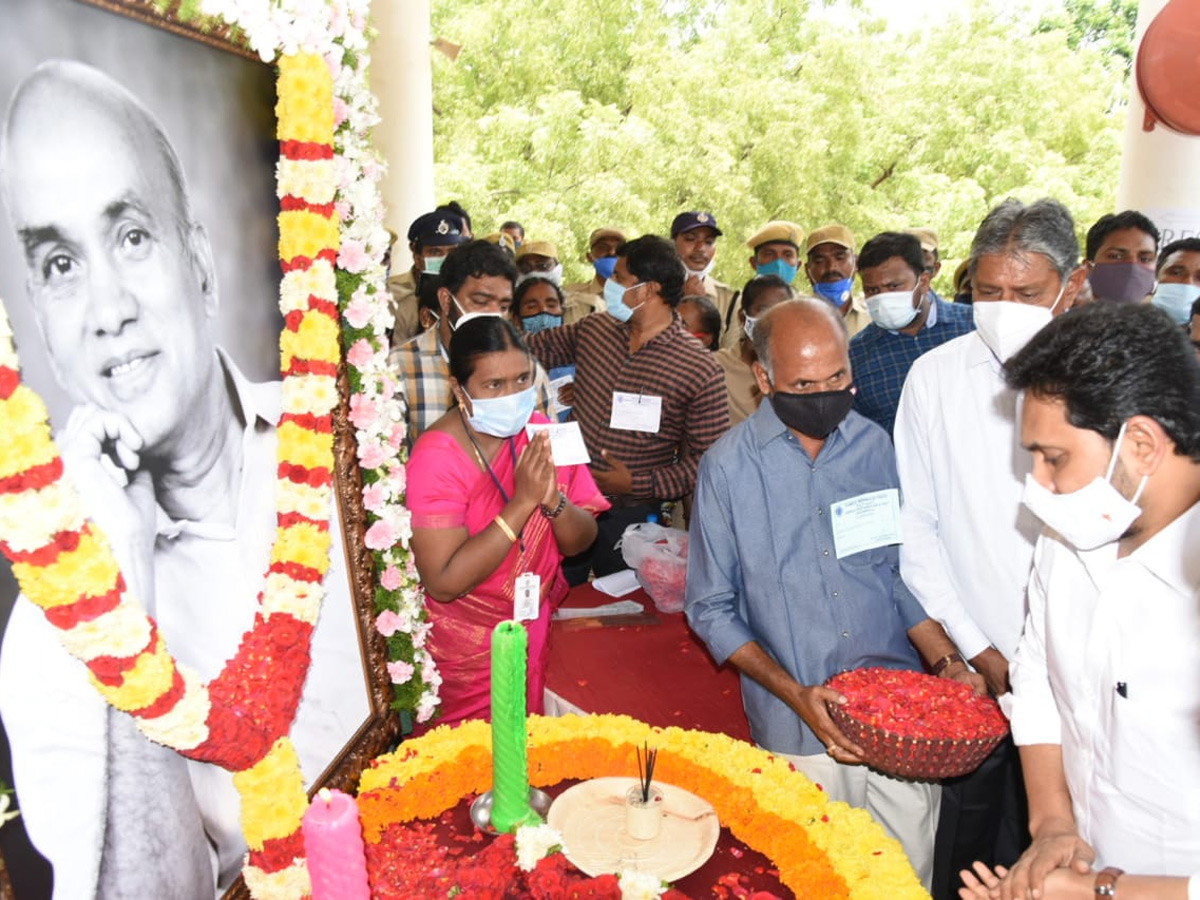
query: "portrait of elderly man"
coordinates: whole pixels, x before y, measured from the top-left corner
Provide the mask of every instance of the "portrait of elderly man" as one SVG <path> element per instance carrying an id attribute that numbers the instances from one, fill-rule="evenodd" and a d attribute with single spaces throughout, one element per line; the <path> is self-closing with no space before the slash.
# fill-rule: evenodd
<path id="1" fill-rule="evenodd" d="M 251 383 L 214 340 L 211 329 L 221 296 L 206 228 L 194 218 L 183 169 L 166 133 L 144 105 L 108 75 L 81 62 L 45 61 L 20 82 L 9 101 L 0 136 L 0 196 L 24 257 L 28 299 L 53 372 L 74 405 L 58 438 L 68 472 L 91 515 L 107 535 L 132 591 L 155 618 L 174 656 L 207 680 L 215 678 L 252 624 L 275 530 L 276 424 L 281 413 L 279 383 Z M 0 655 L 0 710 L 10 740 L 16 787 L 27 832 L 54 869 L 55 897 L 210 897 L 237 877 L 245 850 L 231 773 L 184 759 L 142 737 L 129 716 L 113 711 L 90 685 L 83 665 L 68 655 L 37 608 L 21 597 L 13 610 Z M 313 639 L 313 665 L 292 732 L 308 783 L 319 775 L 368 716 L 363 673 L 336 524 L 331 590 Z"/>

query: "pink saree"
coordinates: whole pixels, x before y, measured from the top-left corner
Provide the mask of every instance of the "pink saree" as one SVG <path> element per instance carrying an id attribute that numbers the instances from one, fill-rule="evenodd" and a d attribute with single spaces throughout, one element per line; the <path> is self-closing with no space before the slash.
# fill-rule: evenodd
<path id="1" fill-rule="evenodd" d="M 490 718 L 490 638 L 496 624 L 513 616 L 515 578 L 527 571 L 540 575 L 542 596 L 537 619 L 524 622 L 529 635 L 527 702 L 529 713 L 541 713 L 548 658 L 550 618 L 569 590 L 560 568 L 562 559 L 548 519 L 536 512 L 525 525 L 519 542 L 513 546 L 498 568 L 474 589 L 446 604 L 427 597 L 426 607 L 433 625 L 427 646 L 441 673 L 441 714 L 436 724 L 451 724 L 467 718 Z M 407 467 L 407 500 L 414 528 L 465 528 L 472 537 L 486 528 L 506 504 L 494 481 L 450 435 L 430 430 L 419 437 Z M 595 514 L 610 508 L 585 465 L 557 467 L 559 487 L 572 503 Z M 489 464 L 510 498 L 514 488 L 514 457 L 506 441 Z M 529 441 L 523 430 L 512 442 L 517 459 Z M 530 420 L 536 423 L 549 421 L 537 412 Z"/>

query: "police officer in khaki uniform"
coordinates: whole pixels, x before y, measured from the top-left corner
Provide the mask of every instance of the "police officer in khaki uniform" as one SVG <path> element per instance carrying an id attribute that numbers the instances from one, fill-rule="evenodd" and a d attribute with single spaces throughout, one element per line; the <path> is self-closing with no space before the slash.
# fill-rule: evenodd
<path id="1" fill-rule="evenodd" d="M 855 236 L 846 226 L 835 223 L 816 229 L 809 235 L 805 248 L 805 270 L 815 295 L 837 307 L 843 315 L 849 334 L 853 336 L 871 321 L 862 299 L 853 297 L 852 291 L 856 266 Z"/>
<path id="2" fill-rule="evenodd" d="M 691 211 L 678 214 L 672 222 L 670 233 L 686 271 L 684 296 L 706 296 L 711 300 L 721 316 L 723 334 L 728 331 L 733 315 L 733 301 L 736 294 L 732 288 L 711 277 L 711 271 L 715 262 L 716 239 L 723 234 L 712 214 L 704 211 Z"/>
<path id="3" fill-rule="evenodd" d="M 435 210 L 419 217 L 411 224 L 407 235 L 414 265 L 410 271 L 387 278 L 387 287 L 391 296 L 390 305 L 394 320 L 391 342 L 392 346 L 396 346 L 415 336 L 421 331 L 418 307 L 417 289 L 421 275 L 436 276 L 440 269 L 442 259 L 456 246 L 469 240 L 469 232 L 463 219 L 458 215 L 447 210 Z"/>
<path id="4" fill-rule="evenodd" d="M 593 231 L 589 237 L 586 259 L 594 267 L 595 275 L 591 281 L 564 285 L 564 324 L 570 324 L 596 312 L 604 311 L 603 290 L 606 281 L 611 275 L 616 262 L 616 248 L 627 241 L 625 234 L 617 228 L 603 227 Z"/>
<path id="5" fill-rule="evenodd" d="M 773 220 L 767 223 L 747 239 L 746 245 L 753 251 L 748 263 L 754 273 L 753 277 L 772 275 L 781 278 L 787 285 L 792 286 L 799 268 L 800 245 L 804 238 L 804 231 L 798 224 L 784 220 Z M 728 323 L 721 347 L 732 350 L 738 348 L 744 332 L 740 322 L 734 316 Z"/>

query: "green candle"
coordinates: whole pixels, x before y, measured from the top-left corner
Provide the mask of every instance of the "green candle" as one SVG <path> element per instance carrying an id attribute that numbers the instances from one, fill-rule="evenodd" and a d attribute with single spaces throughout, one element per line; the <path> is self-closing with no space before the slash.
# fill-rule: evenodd
<path id="1" fill-rule="evenodd" d="M 515 621 L 503 621 L 493 630 L 491 650 L 491 707 L 493 774 L 491 824 L 501 833 L 513 831 L 520 825 L 539 822 L 539 818 L 530 806 L 527 760 L 526 702 L 527 632 L 523 625 Z"/>

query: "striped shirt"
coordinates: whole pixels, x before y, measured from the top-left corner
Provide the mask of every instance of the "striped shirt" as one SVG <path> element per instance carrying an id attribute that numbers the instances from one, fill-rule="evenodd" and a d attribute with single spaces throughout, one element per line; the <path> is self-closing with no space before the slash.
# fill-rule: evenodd
<path id="1" fill-rule="evenodd" d="M 677 314 L 667 328 L 631 355 L 630 350 L 631 327 L 602 312 L 573 324 L 543 331 L 527 339 L 530 347 L 545 367 L 576 365 L 574 410 L 593 462 L 600 462 L 602 449 L 629 467 L 633 475 L 633 489 L 626 501 L 669 500 L 683 497 L 694 489 L 698 463 L 702 454 L 729 428 L 728 400 L 722 370 L 700 343 L 686 332 Z M 653 434 L 610 427 L 614 391 L 662 398 L 659 431 Z"/>
<path id="2" fill-rule="evenodd" d="M 440 341 L 440 327 L 434 327 L 391 349 L 388 360 L 391 368 L 401 379 L 399 390 L 406 409 L 408 438 L 407 443 L 410 451 L 417 437 L 425 431 L 454 405 L 454 397 L 450 388 L 448 359 Z M 551 407 L 548 377 L 542 367 L 536 365 L 535 385 L 538 389 L 538 410 L 547 414 Z"/>

